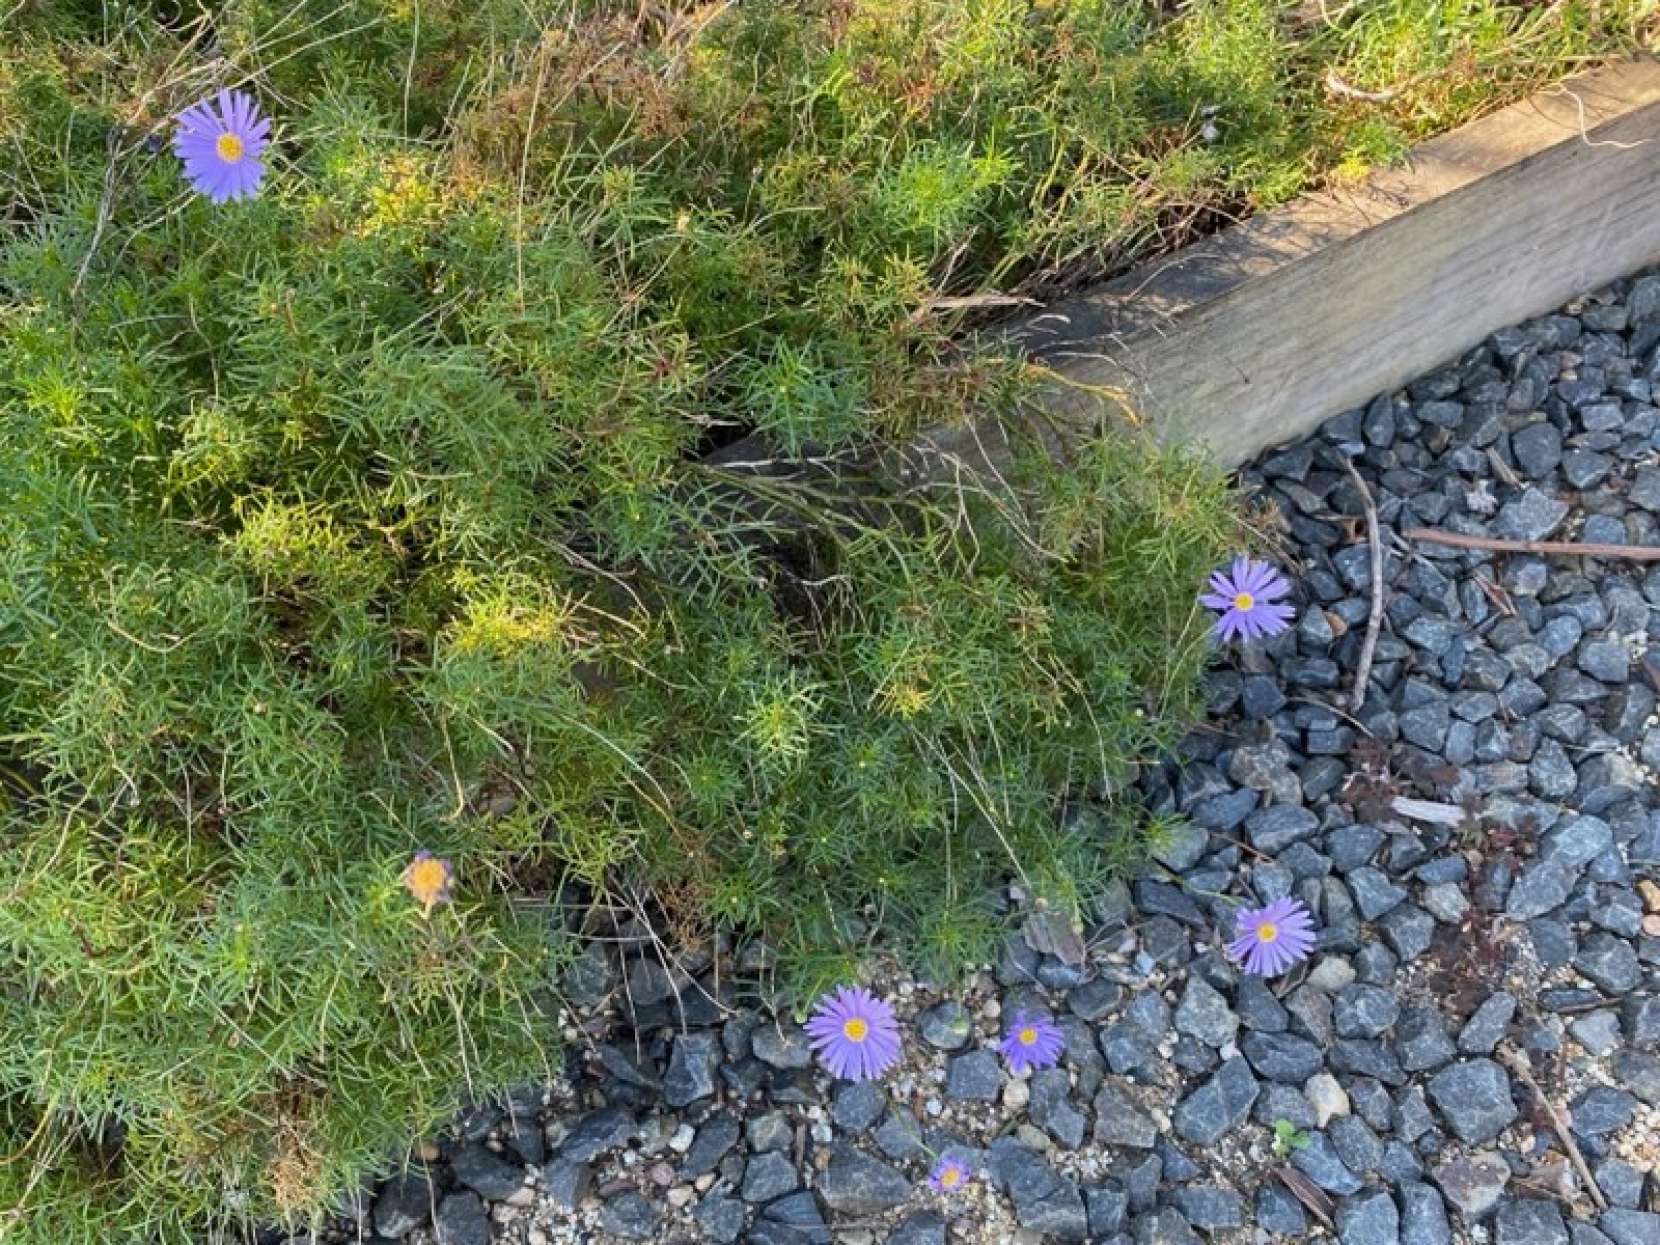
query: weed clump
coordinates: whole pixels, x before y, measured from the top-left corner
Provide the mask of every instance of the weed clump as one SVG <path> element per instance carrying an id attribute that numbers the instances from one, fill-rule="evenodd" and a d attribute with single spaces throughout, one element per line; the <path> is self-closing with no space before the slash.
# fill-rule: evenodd
<path id="1" fill-rule="evenodd" d="M 1133 819 L 1115 800 L 1136 761 L 1168 742 L 1193 709 L 1207 626 L 1193 597 L 1234 535 L 1230 500 L 1213 470 L 1127 433 L 1093 438 L 1060 463 L 1021 445 L 999 479 L 899 470 L 919 428 L 1017 411 L 1028 382 L 1018 365 L 960 347 L 940 296 L 1056 289 L 1297 188 L 1310 173 L 1479 106 L 1488 96 L 1317 108 L 1313 70 L 1366 45 L 1376 6 L 1314 33 L 1255 0 L 1213 0 L 1181 12 L 1092 0 L 628 6 L 577 3 L 234 0 L 209 11 L 75 2 L 15 7 L 0 53 L 0 1235 L 24 1242 L 178 1241 L 251 1222 L 310 1218 L 466 1096 L 546 1075 L 568 901 L 627 892 L 690 939 L 724 928 L 770 936 L 803 990 L 828 980 L 876 931 L 944 967 L 981 954 L 998 929 L 987 888 L 1011 874 L 1061 908 L 1081 906 L 1135 845 Z M 1526 28 L 1543 58 L 1607 36 L 1586 11 L 1466 4 L 1415 24 L 1399 5 L 1401 57 L 1354 59 L 1380 76 L 1470 60 L 1470 91 L 1533 72 L 1490 73 L 1507 36 Z M 220 204 L 191 193 L 167 144 L 172 116 L 224 85 L 247 89 L 274 123 L 256 196 Z M 1094 804 L 1100 819 L 1058 817 L 1062 797 Z"/>

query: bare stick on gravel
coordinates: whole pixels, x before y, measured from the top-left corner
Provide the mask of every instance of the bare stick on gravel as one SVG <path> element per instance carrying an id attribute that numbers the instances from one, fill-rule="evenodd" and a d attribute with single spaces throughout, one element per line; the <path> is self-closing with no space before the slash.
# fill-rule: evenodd
<path id="1" fill-rule="evenodd" d="M 1360 654 L 1350 700 L 1350 709 L 1357 712 L 1365 703 L 1370 672 L 1383 614 L 1383 557 L 1378 514 L 1369 489 L 1349 458 L 1343 457 L 1343 464 L 1358 491 L 1364 508 L 1370 554 L 1371 598 L 1367 627 Z"/>
<path id="2" fill-rule="evenodd" d="M 1527 1056 L 1519 1050 L 1507 1047 L 1499 1051 L 1499 1057 L 1525 1084 L 1547 1115 L 1557 1136 L 1586 1186 L 1588 1193 L 1600 1211 L 1608 1210 L 1608 1204 L 1573 1137 L 1559 1109 L 1545 1094 L 1532 1072 Z"/>
<path id="3" fill-rule="evenodd" d="M 1660 561 L 1660 546 L 1641 546 L 1618 544 L 1514 540 L 1476 536 L 1418 527 L 1404 529 L 1402 535 L 1407 539 L 1477 550 L 1555 555 L 1601 557 L 1642 561 Z"/>

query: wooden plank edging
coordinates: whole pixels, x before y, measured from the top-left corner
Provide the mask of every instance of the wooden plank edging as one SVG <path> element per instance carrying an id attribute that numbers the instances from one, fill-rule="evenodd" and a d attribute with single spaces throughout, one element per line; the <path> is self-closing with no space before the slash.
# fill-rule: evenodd
<path id="1" fill-rule="evenodd" d="M 1306 197 L 1028 318 L 1010 333 L 1014 343 L 1064 378 L 1046 395 L 1045 406 L 1062 423 L 1095 423 L 1108 407 L 1092 390 L 1119 389 L 1164 438 L 1204 442 L 1228 466 L 1312 430 L 1325 419 L 1451 360 L 1499 328 L 1544 313 L 1660 258 L 1660 63 L 1648 58 L 1621 62 L 1571 80 L 1416 147 L 1405 167 L 1381 170 L 1353 190 Z M 973 462 L 1000 458 L 984 426 L 942 430 L 927 440 L 932 453 Z"/>

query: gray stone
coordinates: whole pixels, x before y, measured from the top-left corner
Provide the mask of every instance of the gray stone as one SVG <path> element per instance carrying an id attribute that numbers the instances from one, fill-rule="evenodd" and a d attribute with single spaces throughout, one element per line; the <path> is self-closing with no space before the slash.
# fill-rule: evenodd
<path id="1" fill-rule="evenodd" d="M 683 1177 L 693 1179 L 715 1169 L 737 1142 L 740 1130 L 738 1122 L 732 1115 L 722 1112 L 710 1116 L 698 1129 L 692 1144 L 682 1159 L 680 1170 Z"/>
<path id="2" fill-rule="evenodd" d="M 1620 1043 L 1618 1019 L 1612 1011 L 1603 1010 L 1582 1015 L 1570 1022 L 1569 1028 L 1575 1040 L 1590 1054 L 1600 1057 L 1609 1053 Z"/>
<path id="3" fill-rule="evenodd" d="M 469 1191 L 450 1193 L 440 1202 L 434 1218 L 433 1239 L 436 1245 L 489 1245 L 490 1238 L 489 1220 L 483 1202 L 476 1193 Z"/>
<path id="4" fill-rule="evenodd" d="M 1609 823 L 1600 817 L 1584 815 L 1572 815 L 1563 818 L 1541 837 L 1539 859 L 1555 862 L 1576 872 L 1605 852 L 1613 843 L 1613 830 Z"/>
<path id="5" fill-rule="evenodd" d="M 1557 529 L 1568 514 L 1569 506 L 1530 486 L 1520 496 L 1504 504 L 1499 511 L 1493 526 L 1495 534 L 1508 539 L 1529 540 L 1543 540 Z"/>
<path id="6" fill-rule="evenodd" d="M 376 1232 L 383 1237 L 395 1238 L 404 1236 L 417 1227 L 425 1224 L 432 1211 L 436 1195 L 430 1174 L 423 1169 L 417 1168 L 395 1174 L 383 1184 L 373 1206 L 373 1221 Z"/>
<path id="7" fill-rule="evenodd" d="M 757 1027 L 752 1036 L 752 1049 L 756 1058 L 771 1067 L 783 1070 L 802 1070 L 812 1066 L 813 1053 L 806 1034 L 800 1027 L 786 1022 L 781 1024 L 764 1023 Z"/>
<path id="8" fill-rule="evenodd" d="M 1500 991 L 1488 996 L 1466 1022 L 1458 1037 L 1459 1050 L 1467 1054 L 1490 1054 L 1504 1035 L 1516 1010 L 1517 1001 L 1513 995 Z"/>
<path id="9" fill-rule="evenodd" d="M 960 1003 L 952 1000 L 946 1000 L 924 1009 L 917 1018 L 918 1032 L 925 1042 L 939 1050 L 954 1051 L 960 1049 L 967 1041 L 972 1027 L 966 1012 Z"/>
<path id="10" fill-rule="evenodd" d="M 1428 913 L 1409 903 L 1403 903 L 1383 916 L 1378 923 L 1385 940 L 1404 964 L 1411 962 L 1428 950 L 1434 937 L 1435 921 Z"/>
<path id="11" fill-rule="evenodd" d="M 768 1223 L 784 1226 L 804 1235 L 811 1245 L 829 1245 L 831 1237 L 814 1193 L 804 1190 L 784 1197 L 766 1206 L 760 1214 Z"/>
<path id="12" fill-rule="evenodd" d="M 1041 1128 L 1064 1149 L 1075 1150 L 1083 1143 L 1087 1124 L 1085 1117 L 1070 1101 L 1070 1076 L 1063 1068 L 1049 1068 L 1037 1071 L 1031 1078 L 1028 1113 L 1034 1124 Z"/>
<path id="13" fill-rule="evenodd" d="M 1544 915 L 1560 906 L 1571 892 L 1575 876 L 1571 869 L 1556 861 L 1539 860 L 1527 867 L 1510 891 L 1505 908 L 1506 914 L 1514 919 L 1525 920 Z"/>
<path id="14" fill-rule="evenodd" d="M 1325 1192 L 1341 1196 L 1351 1195 L 1362 1189 L 1362 1181 L 1341 1160 L 1324 1132 L 1317 1131 L 1309 1134 L 1306 1144 L 1291 1153 L 1291 1165 L 1304 1174 Z"/>
<path id="15" fill-rule="evenodd" d="M 1605 1211 L 1598 1222 L 1599 1228 L 1617 1245 L 1653 1245 L 1660 1240 L 1660 1214 L 1643 1212 L 1624 1208 L 1615 1208 Z"/>
<path id="16" fill-rule="evenodd" d="M 1567 1228 L 1555 1203 L 1538 1199 L 1527 1198 L 1508 1201 L 1500 1207 L 1495 1220 L 1497 1245 L 1570 1245 Z"/>
<path id="17" fill-rule="evenodd" d="M 1571 1128 L 1576 1134 L 1598 1136 L 1613 1132 L 1624 1126 L 1637 1106 L 1638 1098 L 1625 1090 L 1605 1085 L 1592 1085 L 1576 1096 L 1570 1103 Z"/>
<path id="18" fill-rule="evenodd" d="M 831 1118 L 838 1128 L 854 1132 L 863 1132 L 875 1125 L 882 1116 L 888 1104 L 886 1093 L 880 1083 L 875 1081 L 859 1081 L 841 1084 L 836 1089 L 831 1108 Z"/>
<path id="19" fill-rule="evenodd" d="M 554 1159 L 543 1166 L 541 1184 L 543 1193 L 556 1208 L 568 1213 L 574 1211 L 587 1195 L 592 1183 L 593 1171 L 588 1163 L 574 1163 L 565 1159 Z"/>
<path id="20" fill-rule="evenodd" d="M 1478 1145 L 1494 1138 L 1519 1116 L 1511 1097 L 1511 1087 L 1508 1075 L 1499 1065 L 1486 1058 L 1475 1058 L 1442 1069 L 1427 1083 L 1429 1097 L 1461 1140 L 1468 1145 Z"/>
<path id="21" fill-rule="evenodd" d="M 1103 1086 L 1096 1095 L 1094 1101 L 1095 1116 L 1094 1139 L 1099 1143 L 1141 1149 L 1152 1148 L 1157 1136 L 1156 1126 L 1131 1100 L 1115 1087 Z"/>
<path id="22" fill-rule="evenodd" d="M 876 1215 L 902 1203 L 911 1193 L 911 1183 L 902 1173 L 885 1163 L 848 1146 L 838 1146 L 833 1150 L 829 1164 L 819 1182 L 819 1191 L 826 1205 L 837 1213 L 861 1216 Z"/>
<path id="23" fill-rule="evenodd" d="M 1081 1242 L 1088 1238 L 1088 1221 L 1082 1197 L 1076 1185 L 1056 1173 L 1040 1156 L 1016 1144 L 993 1152 L 993 1175 L 1007 1189 L 1015 1209 L 1016 1220 L 1021 1226 L 1065 1242 Z"/>
<path id="24" fill-rule="evenodd" d="M 603 1231 L 628 1240 L 650 1240 L 655 1233 L 658 1213 L 655 1207 L 638 1192 L 625 1192 L 606 1201 L 602 1206 L 599 1216 L 599 1226 Z"/>
<path id="25" fill-rule="evenodd" d="M 1477 1220 L 1489 1214 L 1499 1203 L 1510 1178 L 1510 1169 L 1502 1159 L 1492 1154 L 1475 1154 L 1440 1164 L 1432 1170 L 1432 1177 L 1448 1201 L 1467 1219 Z"/>
<path id="26" fill-rule="evenodd" d="M 1395 908 L 1407 898 L 1408 893 L 1405 889 L 1390 882 L 1380 870 L 1369 865 L 1351 870 L 1346 879 L 1357 908 L 1364 920 L 1374 921 Z"/>
<path id="27" fill-rule="evenodd" d="M 1416 1005 L 1403 1009 L 1395 1033 L 1395 1047 L 1403 1068 L 1410 1073 L 1437 1068 L 1453 1059 L 1457 1052 L 1454 1042 L 1447 1034 L 1439 1008 L 1433 1005 Z"/>
<path id="28" fill-rule="evenodd" d="M 517 1192 L 525 1184 L 525 1172 L 522 1166 L 508 1163 L 481 1143 L 473 1142 L 458 1149 L 451 1157 L 450 1166 L 458 1182 L 476 1192 L 487 1201 L 503 1201 Z"/>
<path id="29" fill-rule="evenodd" d="M 1318 829 L 1318 820 L 1313 813 L 1299 806 L 1287 804 L 1277 804 L 1253 813 L 1245 820 L 1245 832 L 1252 846 L 1272 857 L 1293 843 L 1310 836 Z"/>
<path id="30" fill-rule="evenodd" d="M 1133 1226 L 1133 1238 L 1136 1245 L 1201 1245 L 1201 1241 L 1181 1213 L 1173 1207 L 1166 1207 L 1154 1213 L 1138 1216 Z"/>
<path id="31" fill-rule="evenodd" d="M 1597 1184 L 1612 1205 L 1630 1208 L 1640 1208 L 1645 1180 L 1644 1173 L 1624 1161 L 1617 1159 L 1607 1159 L 1596 1165 L 1595 1176 Z"/>
<path id="32" fill-rule="evenodd" d="M 720 1245 L 730 1245 L 737 1241 L 745 1226 L 747 1214 L 744 1204 L 737 1199 L 712 1191 L 698 1205 L 694 1217 L 704 1234 Z"/>
<path id="33" fill-rule="evenodd" d="M 745 1168 L 741 1192 L 743 1200 L 751 1204 L 764 1204 L 794 1191 L 799 1187 L 799 1177 L 794 1165 L 788 1155 L 777 1151 L 769 1151 L 750 1158 Z"/>
<path id="34" fill-rule="evenodd" d="M 1640 970 L 1636 954 L 1629 942 L 1599 930 L 1588 936 L 1581 945 L 1579 953 L 1574 960 L 1574 967 L 1606 993 L 1621 997 L 1638 987 L 1640 979 Z"/>
<path id="35" fill-rule="evenodd" d="M 1335 1218 L 1341 1245 L 1400 1245 L 1398 1209 L 1388 1190 L 1376 1188 L 1344 1199 L 1338 1206 Z"/>
<path id="36" fill-rule="evenodd" d="M 1556 428 L 1547 422 L 1540 421 L 1513 432 L 1511 439 L 1511 448 L 1518 467 L 1528 479 L 1541 480 L 1562 462 L 1562 435 Z"/>
<path id="37" fill-rule="evenodd" d="M 1432 1186 L 1416 1181 L 1402 1181 L 1398 1187 L 1401 1204 L 1401 1227 L 1403 1239 L 1411 1245 L 1452 1245 L 1453 1235 L 1442 1197 Z"/>
<path id="38" fill-rule="evenodd" d="M 1217 1185 L 1195 1185 L 1180 1186 L 1171 1196 L 1172 1202 L 1192 1226 L 1209 1231 L 1241 1227 L 1244 1221 L 1244 1200 L 1232 1189 Z"/>
<path id="39" fill-rule="evenodd" d="M 1184 993 L 1174 1015 L 1174 1026 L 1178 1032 L 1188 1034 L 1214 1048 L 1225 1046 L 1234 1039 L 1239 1027 L 1239 1019 L 1229 1007 L 1223 996 L 1202 977 L 1196 974 L 1189 977 Z"/>
<path id="40" fill-rule="evenodd" d="M 1086 1205 L 1089 1234 L 1093 1237 L 1104 1238 L 1120 1231 L 1125 1223 L 1128 1207 L 1128 1195 L 1122 1187 L 1115 1183 L 1110 1182 L 1103 1185 L 1085 1187 L 1083 1193 Z"/>
<path id="41" fill-rule="evenodd" d="M 789 1150 L 793 1146 L 795 1131 L 788 1116 L 783 1110 L 771 1110 L 755 1116 L 746 1121 L 744 1128 L 746 1142 L 752 1154 Z"/>
<path id="42" fill-rule="evenodd" d="M 1621 1020 L 1627 1043 L 1640 1050 L 1649 1050 L 1660 1047 L 1660 995 L 1650 993 L 1626 999 L 1621 1006 Z"/>
<path id="43" fill-rule="evenodd" d="M 663 1080 L 663 1099 L 670 1107 L 681 1108 L 701 1099 L 712 1096 L 715 1090 L 715 1074 L 722 1056 L 720 1036 L 716 1030 L 679 1032 L 673 1036 L 669 1066 Z"/>
<path id="44" fill-rule="evenodd" d="M 996 1054 L 987 1050 L 979 1050 L 957 1056 L 950 1061 L 946 1090 L 948 1096 L 958 1100 L 981 1101 L 995 1101 L 1001 1092 L 1003 1079 Z"/>
<path id="45" fill-rule="evenodd" d="M 1358 1116 L 1353 1114 L 1339 1116 L 1331 1121 L 1325 1131 L 1334 1151 L 1345 1166 L 1358 1175 L 1364 1176 L 1378 1170 L 1383 1160 L 1383 1145 L 1367 1122 Z"/>
<path id="46" fill-rule="evenodd" d="M 1243 1058 L 1235 1057 L 1225 1061 L 1213 1075 L 1179 1104 L 1172 1117 L 1176 1133 L 1185 1140 L 1207 1146 L 1215 1143 L 1220 1137 L 1244 1123 L 1259 1092 L 1258 1082 Z"/>
<path id="47" fill-rule="evenodd" d="M 947 1245 L 946 1222 L 938 1213 L 931 1211 L 916 1211 L 902 1220 L 887 1237 L 887 1245 Z"/>
<path id="48" fill-rule="evenodd" d="M 1356 983 L 1345 988 L 1336 995 L 1333 1008 L 1333 1021 L 1336 1033 L 1343 1037 L 1378 1037 L 1394 1025 L 1400 1010 L 1393 992 L 1378 987 Z"/>
<path id="49" fill-rule="evenodd" d="M 1404 1084 L 1408 1078 L 1391 1045 L 1384 1041 L 1357 1039 L 1342 1039 L 1333 1044 L 1329 1054 L 1330 1066 L 1337 1071 L 1371 1077 L 1392 1087 Z"/>
<path id="50" fill-rule="evenodd" d="M 1277 1236 L 1299 1237 L 1307 1233 L 1306 1215 L 1300 1202 L 1280 1184 L 1266 1181 L 1257 1186 L 1254 1205 L 1255 1219 L 1258 1227 Z"/>
<path id="51" fill-rule="evenodd" d="M 1638 470 L 1628 496 L 1632 503 L 1652 512 L 1660 512 L 1660 469 L 1645 467 Z"/>
<path id="52" fill-rule="evenodd" d="M 1241 1051 L 1256 1072 L 1270 1080 L 1299 1085 L 1321 1069 L 1325 1060 L 1319 1048 L 1309 1041 L 1286 1034 L 1250 1032 L 1240 1042 Z"/>

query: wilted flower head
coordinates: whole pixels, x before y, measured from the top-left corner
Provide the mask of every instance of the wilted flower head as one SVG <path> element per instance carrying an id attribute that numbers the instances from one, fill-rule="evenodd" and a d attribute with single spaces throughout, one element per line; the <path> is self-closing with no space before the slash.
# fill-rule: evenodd
<path id="1" fill-rule="evenodd" d="M 414 899 L 422 905 L 424 913 L 429 915 L 435 906 L 450 899 L 453 891 L 454 871 L 450 862 L 424 850 L 418 850 L 403 871 L 402 879 L 406 888 Z"/>
<path id="2" fill-rule="evenodd" d="M 822 996 L 805 1026 L 811 1043 L 833 1076 L 856 1081 L 872 1079 L 882 1074 L 897 1061 L 902 1049 L 897 1025 L 891 1006 L 861 987 L 842 987 Z"/>
<path id="3" fill-rule="evenodd" d="M 1291 585 L 1269 564 L 1241 556 L 1236 558 L 1230 570 L 1214 572 L 1210 580 L 1211 591 L 1200 596 L 1201 604 L 1220 613 L 1215 627 L 1219 638 L 1225 642 L 1237 636 L 1247 639 L 1278 634 L 1289 627 L 1294 611 L 1289 604 L 1277 603 L 1291 591 Z"/>
<path id="4" fill-rule="evenodd" d="M 1044 1068 L 1057 1064 L 1064 1047 L 1064 1039 L 1058 1027 L 1046 1016 L 1016 1011 L 1013 1015 L 998 1049 L 1014 1071 L 1019 1072 L 1029 1068 Z"/>
<path id="5" fill-rule="evenodd" d="M 935 1191 L 948 1194 L 956 1191 L 971 1177 L 968 1168 L 959 1160 L 949 1154 L 943 1154 L 937 1160 L 930 1171 L 929 1184 Z"/>
<path id="6" fill-rule="evenodd" d="M 1228 955 L 1249 974 L 1265 976 L 1278 975 L 1307 957 L 1315 945 L 1315 935 L 1311 915 L 1299 899 L 1285 897 L 1258 909 L 1241 909 L 1237 915 L 1236 937 L 1227 947 Z"/>
<path id="7" fill-rule="evenodd" d="M 185 110 L 177 117 L 173 146 L 193 187 L 216 203 L 254 195 L 265 170 L 260 158 L 270 129 L 270 120 L 260 117 L 254 97 L 242 91 L 220 90 L 216 97 L 205 99 Z"/>

